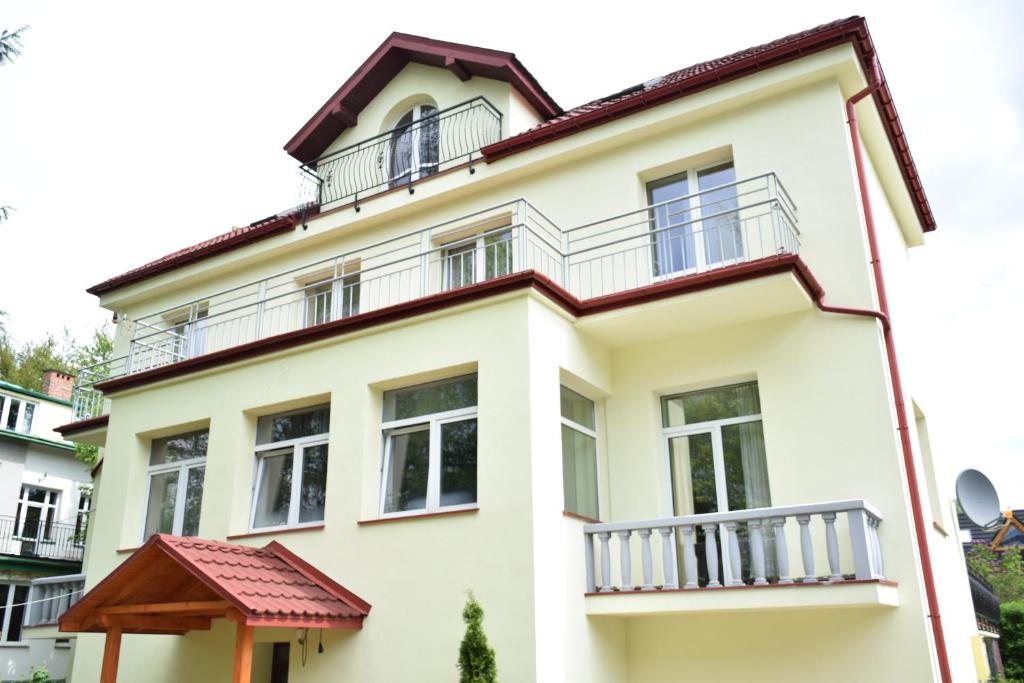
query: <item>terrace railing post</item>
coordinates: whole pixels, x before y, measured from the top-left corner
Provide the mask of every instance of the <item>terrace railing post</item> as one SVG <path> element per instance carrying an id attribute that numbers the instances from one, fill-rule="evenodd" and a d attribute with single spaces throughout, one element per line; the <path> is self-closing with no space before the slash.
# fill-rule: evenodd
<path id="1" fill-rule="evenodd" d="M 837 581 L 842 579 L 837 532 L 835 527 L 836 513 L 832 512 L 824 512 L 821 516 L 825 524 L 826 530 L 826 546 L 827 556 L 831 573 L 830 578 L 831 581 Z"/>
<path id="2" fill-rule="evenodd" d="M 776 560 L 780 584 L 792 584 L 793 580 L 790 575 L 789 558 L 784 526 L 786 521 L 784 517 L 777 517 L 770 520 L 774 533 Z"/>
<path id="3" fill-rule="evenodd" d="M 642 590 L 651 590 L 654 588 L 653 581 L 653 562 L 650 538 L 652 533 L 652 529 L 641 529 L 637 531 L 641 539 L 641 549 L 643 576 Z"/>
<path id="4" fill-rule="evenodd" d="M 708 587 L 719 587 L 722 585 L 719 579 L 719 562 L 717 544 L 716 538 L 718 525 L 713 523 L 702 525 L 705 535 L 705 543 L 706 559 L 708 574 Z"/>
<path id="5" fill-rule="evenodd" d="M 729 556 L 728 571 L 726 577 L 726 585 L 733 586 L 743 585 L 741 558 L 739 547 L 738 532 L 738 524 L 735 522 L 727 522 L 723 524 L 725 531 L 725 547 L 723 547 L 723 553 L 728 552 Z"/>
<path id="6" fill-rule="evenodd" d="M 610 578 L 611 568 L 609 542 L 611 534 L 608 532 L 602 532 L 597 534 L 600 543 L 601 555 L 601 578 L 600 591 L 607 591 L 611 590 Z"/>
<path id="7" fill-rule="evenodd" d="M 584 554 L 586 577 L 586 591 L 593 594 L 596 590 L 595 565 L 593 535 L 592 533 L 584 533 Z"/>
<path id="8" fill-rule="evenodd" d="M 801 551 L 804 573 L 801 583 L 813 583 L 817 582 L 815 567 L 815 562 L 813 546 L 809 527 L 810 517 L 809 513 L 795 516 L 800 528 Z"/>
<path id="9" fill-rule="evenodd" d="M 631 573 L 632 564 L 630 546 L 630 537 L 632 532 L 628 530 L 616 532 L 619 538 L 620 564 L 622 590 L 632 590 L 633 588 Z"/>
<path id="10" fill-rule="evenodd" d="M 671 527 L 659 527 L 658 531 L 662 538 L 662 558 L 664 577 L 664 588 L 671 589 L 678 588 L 678 578 L 675 553 L 674 552 Z M 693 530 L 690 526 L 690 532 L 692 537 Z"/>
<path id="11" fill-rule="evenodd" d="M 762 535 L 762 520 L 751 520 L 748 524 L 749 543 L 750 547 L 752 570 L 755 585 L 764 585 L 768 583 L 766 577 L 764 545 Z M 767 528 L 768 524 L 766 520 L 764 523 Z"/>
<path id="12" fill-rule="evenodd" d="M 695 543 L 695 527 L 690 525 L 682 526 L 683 544 L 683 551 L 685 578 L 684 589 L 694 589 L 698 588 L 698 576 L 697 561 Z"/>

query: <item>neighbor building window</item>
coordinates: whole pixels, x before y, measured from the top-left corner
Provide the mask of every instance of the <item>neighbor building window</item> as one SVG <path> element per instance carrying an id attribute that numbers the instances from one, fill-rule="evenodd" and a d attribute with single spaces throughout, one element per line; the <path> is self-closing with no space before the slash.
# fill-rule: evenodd
<path id="1" fill-rule="evenodd" d="M 203 490 L 209 430 L 200 430 L 165 438 L 156 439 L 152 441 L 148 472 L 149 485 L 143 538 L 148 538 L 155 533 L 165 533 L 184 536 L 195 536 L 198 532 Z"/>
<path id="2" fill-rule="evenodd" d="M 683 172 L 647 183 L 648 202 L 651 207 L 648 221 L 652 232 L 653 252 L 653 274 L 657 277 L 666 277 L 704 270 L 742 260 L 744 253 L 744 238 L 739 219 L 735 172 L 732 162 L 726 162 L 703 168 L 693 168 Z"/>
<path id="3" fill-rule="evenodd" d="M 390 186 L 396 187 L 433 174 L 438 171 L 440 125 L 437 108 L 429 104 L 418 104 L 401 116 L 391 132 L 389 158 Z"/>
<path id="4" fill-rule="evenodd" d="M 479 282 L 510 274 L 513 270 L 512 230 L 487 231 L 487 232 L 451 243 L 443 250 L 444 268 L 444 289 L 455 289 Z"/>
<path id="5" fill-rule="evenodd" d="M 477 502 L 477 376 L 475 374 L 384 392 L 383 419 L 384 453 L 381 515 L 398 515 L 474 508 Z"/>
<path id="6" fill-rule="evenodd" d="M 561 390 L 561 427 L 564 503 L 564 511 L 595 519 L 599 518 L 595 405 L 593 401 L 563 386 Z"/>
<path id="7" fill-rule="evenodd" d="M 22 625 L 26 609 L 25 605 L 28 596 L 29 586 L 22 584 L 0 584 L 0 642 L 21 642 Z"/>
<path id="8" fill-rule="evenodd" d="M 58 491 L 30 485 L 22 485 L 15 520 L 16 535 L 23 539 L 22 550 L 26 550 L 25 541 L 40 541 L 53 539 L 53 526 L 57 519 L 57 514 L 59 495 Z"/>
<path id="9" fill-rule="evenodd" d="M 85 539 L 92 502 L 92 488 L 88 489 L 81 489 L 79 495 L 78 506 L 76 516 L 74 538 L 76 542 L 83 543 Z"/>
<path id="10" fill-rule="evenodd" d="M 7 395 L 0 394 L 0 429 L 28 434 L 31 430 L 35 410 L 37 404 Z"/>
<path id="11" fill-rule="evenodd" d="M 326 404 L 260 417 L 257 422 L 255 491 L 251 521 L 252 529 L 322 523 L 325 513 L 330 407 Z"/>

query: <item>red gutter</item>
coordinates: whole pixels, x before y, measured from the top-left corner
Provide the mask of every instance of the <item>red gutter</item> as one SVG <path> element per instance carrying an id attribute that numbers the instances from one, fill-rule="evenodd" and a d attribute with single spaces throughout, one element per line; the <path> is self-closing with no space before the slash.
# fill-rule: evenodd
<path id="1" fill-rule="evenodd" d="M 885 285 L 868 187 L 866 170 L 861 148 L 860 132 L 854 108 L 858 101 L 881 90 L 885 85 L 876 59 L 871 64 L 868 86 L 848 99 L 846 108 L 871 259 L 879 308 L 879 312 L 860 312 L 878 317 L 883 323 L 883 333 L 901 444 L 922 571 L 941 679 L 945 683 L 952 683 L 951 674 L 932 567 L 927 535 L 905 406 L 905 398 L 900 375 L 890 317 Z"/>

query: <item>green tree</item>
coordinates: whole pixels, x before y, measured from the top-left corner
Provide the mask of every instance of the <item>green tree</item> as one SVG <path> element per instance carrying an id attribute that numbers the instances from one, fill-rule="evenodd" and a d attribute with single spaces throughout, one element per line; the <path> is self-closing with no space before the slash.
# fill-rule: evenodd
<path id="1" fill-rule="evenodd" d="M 4 30 L 0 31 L 0 65 L 6 64 L 12 62 L 13 58 L 21 55 L 22 41 L 23 34 L 31 27 L 26 25 L 12 31 Z"/>
<path id="2" fill-rule="evenodd" d="M 31 390 L 42 391 L 42 373 L 50 368 L 75 375 L 78 368 L 104 363 L 110 360 L 113 347 L 113 340 L 105 328 L 98 328 L 87 342 L 81 343 L 74 339 L 68 330 L 63 330 L 59 338 L 51 333 L 36 341 L 30 341 L 19 345 L 10 335 L 0 334 L 0 378 Z"/>
<path id="3" fill-rule="evenodd" d="M 974 543 L 967 549 L 966 558 L 969 569 L 986 581 L 991 585 L 1001 603 L 1024 601 L 1024 563 L 1019 549 L 1011 548 L 997 553 L 989 545 L 982 543 Z"/>
<path id="4" fill-rule="evenodd" d="M 496 664 L 494 652 L 489 646 L 486 635 L 483 631 L 482 624 L 484 617 L 483 609 L 476 600 L 472 592 L 469 592 L 462 616 L 466 626 L 466 631 L 460 646 L 458 665 L 460 672 L 460 683 L 496 683 L 497 679 Z"/>
<path id="5" fill-rule="evenodd" d="M 1005 674 L 1008 679 L 1019 679 L 1024 678 L 1024 602 L 1010 602 L 1001 605 L 1000 642 L 1000 650 L 1005 668 Z"/>

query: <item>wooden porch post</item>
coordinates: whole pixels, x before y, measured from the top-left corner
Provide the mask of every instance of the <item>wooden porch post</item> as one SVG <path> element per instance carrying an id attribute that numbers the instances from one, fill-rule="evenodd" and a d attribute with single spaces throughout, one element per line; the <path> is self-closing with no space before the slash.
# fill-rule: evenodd
<path id="1" fill-rule="evenodd" d="M 238 620 L 236 628 L 236 637 L 232 683 L 250 683 L 252 658 L 253 638 L 253 627 L 246 625 L 243 620 Z M 100 683 L 106 683 L 105 679 Z"/>
<path id="2" fill-rule="evenodd" d="M 121 627 L 110 627 L 107 631 L 105 636 L 104 651 L 100 679 L 100 683 L 116 683 L 122 631 Z"/>

